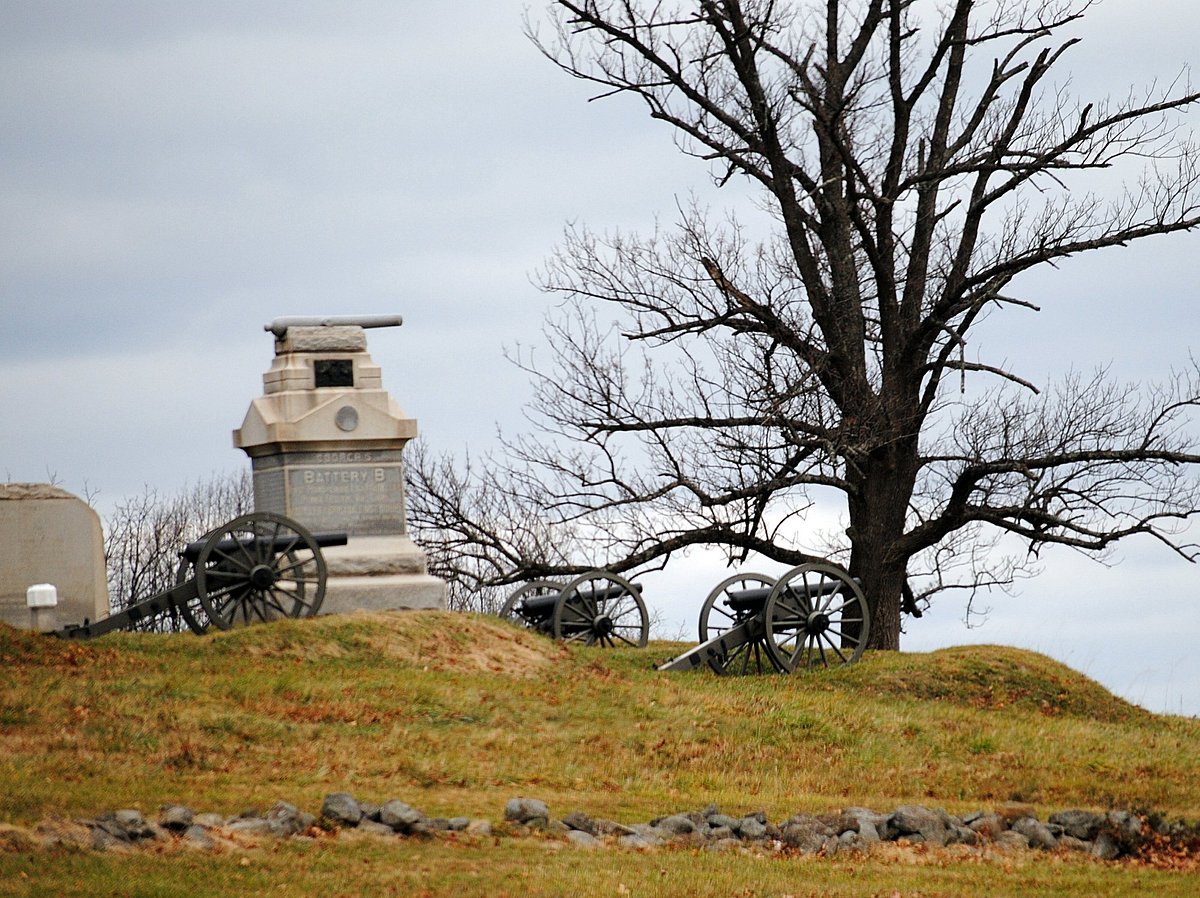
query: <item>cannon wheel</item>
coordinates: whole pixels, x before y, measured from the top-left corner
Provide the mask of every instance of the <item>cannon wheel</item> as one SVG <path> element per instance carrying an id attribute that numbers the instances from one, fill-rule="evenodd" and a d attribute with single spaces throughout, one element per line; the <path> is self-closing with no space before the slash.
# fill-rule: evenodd
<path id="1" fill-rule="evenodd" d="M 210 621 L 221 629 L 284 617 L 309 617 L 316 613 L 323 599 L 327 572 L 318 544 L 311 533 L 294 521 L 274 513 L 257 512 L 236 518 L 208 535 L 195 562 L 196 587 L 199 600 Z"/>
<path id="2" fill-rule="evenodd" d="M 174 605 L 180 616 L 195 635 L 204 635 L 212 624 L 197 595 L 183 603 Z M 176 571 L 175 584 L 179 586 L 194 578 L 192 564 L 185 558 L 181 558 Z"/>
<path id="3" fill-rule="evenodd" d="M 828 562 L 802 564 L 783 575 L 775 584 L 764 608 L 764 621 L 767 634 L 766 647 L 772 658 L 783 670 L 792 671 L 800 667 L 831 666 L 852 663 L 860 658 L 869 638 L 870 618 L 865 598 L 858 585 L 842 567 Z"/>
<path id="4" fill-rule="evenodd" d="M 707 596 L 701 610 L 699 620 L 699 638 L 701 644 L 762 613 L 760 608 L 733 609 L 728 601 L 730 594 L 757 588 L 771 589 L 777 578 L 757 573 L 734 574 L 720 583 Z M 783 670 L 768 651 L 765 630 L 760 627 L 754 638 L 738 647 L 728 656 L 710 655 L 706 661 L 716 673 L 723 675 L 778 672 Z"/>
<path id="5" fill-rule="evenodd" d="M 581 641 L 586 645 L 615 646 L 620 643 L 636 647 L 646 647 L 649 633 L 649 618 L 639 590 L 623 577 L 606 571 L 593 570 L 578 577 L 563 588 L 553 614 L 553 634 L 556 639 L 572 642 Z"/>
<path id="6" fill-rule="evenodd" d="M 521 612 L 521 602 L 527 598 L 535 598 L 545 596 L 558 596 L 562 591 L 563 585 L 554 581 L 544 580 L 535 580 L 527 583 L 517 589 L 510 595 L 499 613 L 500 618 L 518 623 L 528 628 L 534 628 L 536 620 L 525 616 Z"/>

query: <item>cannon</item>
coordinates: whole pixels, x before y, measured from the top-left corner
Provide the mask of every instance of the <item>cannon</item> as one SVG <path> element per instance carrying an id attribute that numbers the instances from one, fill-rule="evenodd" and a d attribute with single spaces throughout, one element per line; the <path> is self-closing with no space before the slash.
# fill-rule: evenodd
<path id="1" fill-rule="evenodd" d="M 181 549 L 174 588 L 136 602 L 100 621 L 67 626 L 54 634 L 66 638 L 93 638 L 116 630 L 133 629 L 157 618 L 174 615 L 182 619 L 194 633 L 203 634 L 212 625 L 222 629 L 286 617 L 297 618 L 315 615 L 323 601 L 327 572 L 320 548 L 347 544 L 346 533 L 313 534 L 294 521 L 279 514 L 258 512 L 237 517 Z"/>
<path id="2" fill-rule="evenodd" d="M 649 621 L 640 586 L 609 572 L 594 569 L 566 583 L 547 580 L 534 580 L 520 587 L 509 596 L 500 613 L 501 617 L 565 642 L 577 642 L 590 646 L 614 647 L 620 644 L 645 648 L 649 633 Z"/>
<path id="3" fill-rule="evenodd" d="M 657 666 L 660 671 L 692 669 L 706 663 L 719 675 L 782 672 L 805 668 L 853 663 L 860 658 L 869 637 L 870 615 L 860 586 L 842 567 L 827 561 L 799 565 L 777 578 L 755 573 L 736 574 L 719 583 L 706 597 L 699 619 L 700 645 Z"/>

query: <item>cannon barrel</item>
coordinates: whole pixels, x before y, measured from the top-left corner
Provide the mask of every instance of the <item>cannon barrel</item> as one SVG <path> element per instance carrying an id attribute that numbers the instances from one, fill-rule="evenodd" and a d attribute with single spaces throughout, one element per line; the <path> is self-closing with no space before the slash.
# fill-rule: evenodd
<path id="1" fill-rule="evenodd" d="M 729 591 L 727 595 L 726 604 L 733 609 L 742 610 L 762 610 L 772 590 L 769 586 L 763 588 Z M 818 583 L 814 586 L 789 586 L 789 593 L 798 597 L 813 598 L 823 598 L 837 592 L 846 587 L 842 581 L 829 580 Z"/>
<path id="2" fill-rule="evenodd" d="M 553 594 L 546 595 L 525 597 L 521 602 L 521 610 L 536 617 L 542 617 L 549 618 L 553 613 L 560 596 Z M 580 590 L 578 594 L 583 599 L 593 602 L 606 602 L 620 597 L 625 594 L 625 590 L 619 586 L 598 589 Z M 641 584 L 632 583 L 633 590 L 640 595 L 642 590 Z"/>
<path id="3" fill-rule="evenodd" d="M 378 315 L 350 316 L 321 316 L 277 318 L 264 326 L 264 330 L 271 332 L 281 340 L 291 327 L 315 327 L 354 326 L 369 328 L 399 326 L 403 324 L 402 316 L 395 314 L 380 314 Z"/>
<path id="4" fill-rule="evenodd" d="M 349 539 L 345 531 L 313 534 L 285 516 L 268 512 L 255 512 L 238 517 L 183 548 L 178 554 L 184 559 L 177 570 L 175 586 L 134 603 L 99 621 L 67 626 L 53 634 L 65 638 L 89 638 L 170 616 L 183 620 L 194 633 L 204 633 L 211 623 L 223 629 L 257 620 L 267 621 L 282 617 L 311 617 L 317 613 L 324 595 L 327 572 L 320 547 L 346 545 Z"/>
<path id="5" fill-rule="evenodd" d="M 246 536 L 224 538 L 214 544 L 213 549 L 222 553 L 227 554 L 239 548 L 248 549 L 255 543 L 259 549 L 274 553 L 282 553 L 304 544 L 303 540 L 293 534 L 288 536 L 277 536 L 272 538 Z M 318 547 L 323 548 L 346 545 L 349 539 L 345 532 L 327 532 L 311 534 Z M 208 540 L 202 539 L 187 544 L 180 552 L 180 556 L 194 563 L 198 558 Z"/>

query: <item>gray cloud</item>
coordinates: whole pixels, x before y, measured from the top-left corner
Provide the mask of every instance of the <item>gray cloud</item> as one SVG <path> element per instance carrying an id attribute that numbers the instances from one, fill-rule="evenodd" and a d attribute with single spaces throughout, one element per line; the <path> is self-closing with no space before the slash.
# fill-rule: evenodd
<path id="1" fill-rule="evenodd" d="M 502 345 L 538 341 L 547 300 L 529 283 L 529 274 L 551 252 L 566 221 L 648 231 L 656 214 L 672 220 L 677 196 L 695 190 L 718 207 L 744 204 L 739 185 L 714 194 L 705 164 L 679 155 L 668 131 L 623 97 L 588 104 L 589 88 L 556 71 L 521 35 L 523 0 L 467 0 L 454 4 L 375 2 L 70 2 L 1 0 L 0 13 L 0 473 L 17 480 L 60 479 L 71 490 L 98 489 L 101 508 L 148 485 L 166 490 L 246 463 L 229 442 L 270 361 L 271 343 L 260 327 L 276 315 L 401 312 L 406 326 L 370 335 L 387 386 L 437 447 L 487 446 L 499 421 L 519 429 L 525 377 L 503 361 Z M 1013 359 L 1034 378 L 1110 361 L 1123 376 L 1158 374 L 1195 345 L 1194 237 L 1188 235 L 1069 264 L 1021 285 L 1044 313 L 993 320 L 978 350 Z M 1192 50 L 1198 15 L 1191 0 L 1100 4 L 1080 29 L 1088 39 L 1071 53 L 1079 92 L 1116 92 L 1179 72 Z M 683 570 L 659 594 L 690 633 L 704 586 Z M 1155 557 L 1156 593 L 1195 594 L 1194 569 Z M 1115 581 L 1101 569 L 1068 566 L 1076 581 L 1038 580 L 1086 598 Z M 1177 598 L 1177 633 L 1196 643 L 1195 612 Z M 1005 619 L 998 599 L 994 633 L 1029 620 L 1019 612 Z M 1200 682 L 1200 662 L 1180 662 L 1175 677 Z M 963 642 L 962 629 L 924 629 Z"/>

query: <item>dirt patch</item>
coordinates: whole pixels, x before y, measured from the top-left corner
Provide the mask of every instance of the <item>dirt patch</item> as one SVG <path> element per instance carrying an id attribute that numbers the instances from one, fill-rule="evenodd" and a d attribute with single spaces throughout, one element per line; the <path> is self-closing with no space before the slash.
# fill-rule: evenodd
<path id="1" fill-rule="evenodd" d="M 429 670 L 497 673 L 514 676 L 532 676 L 567 657 L 567 651 L 559 644 L 539 634 L 519 628 L 491 616 L 428 610 L 424 611 L 363 611 L 299 620 L 280 620 L 267 627 L 250 627 L 212 634 L 210 638 L 237 642 L 236 652 L 254 657 L 279 657 L 311 662 L 369 656 L 403 666 Z"/>
<path id="2" fill-rule="evenodd" d="M 26 852 L 36 849 L 41 843 L 27 830 L 6 824 L 0 824 L 0 852 Z"/>
<path id="3" fill-rule="evenodd" d="M 445 612 L 420 611 L 416 612 L 361 612 L 346 616 L 346 620 L 356 625 L 366 623 L 371 625 L 364 635 L 368 645 L 383 656 L 408 665 L 430 670 L 451 670 L 469 672 L 489 672 L 521 677 L 532 676 L 566 657 L 566 649 L 545 637 L 484 616 Z"/>

